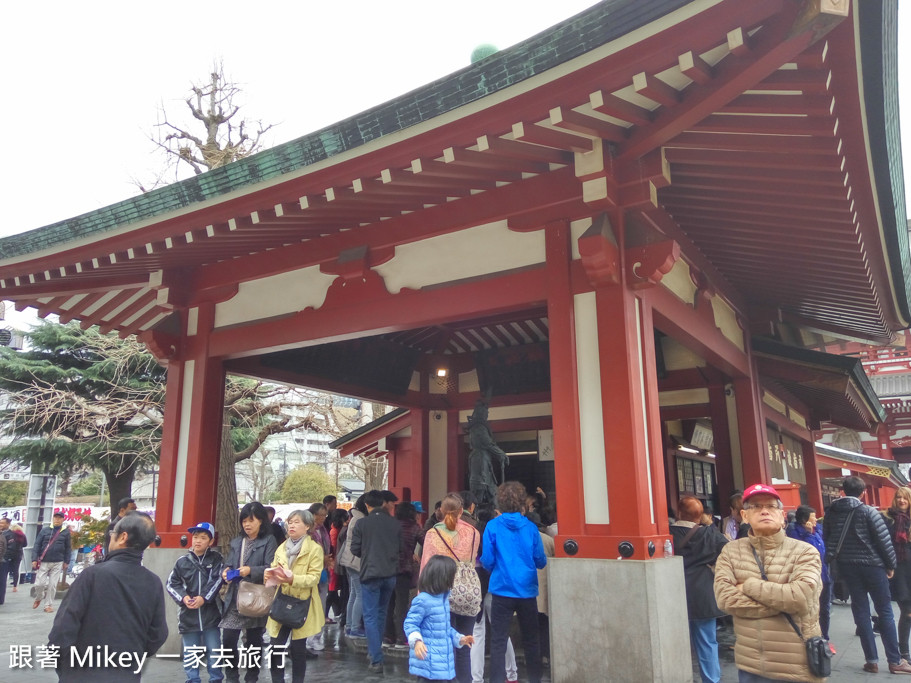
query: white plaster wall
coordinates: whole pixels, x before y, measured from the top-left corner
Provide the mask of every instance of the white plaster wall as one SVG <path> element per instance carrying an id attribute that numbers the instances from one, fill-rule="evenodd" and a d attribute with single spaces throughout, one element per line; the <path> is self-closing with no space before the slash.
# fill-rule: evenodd
<path id="1" fill-rule="evenodd" d="M 664 391 L 659 394 L 659 404 L 661 407 L 672 406 L 705 404 L 709 402 L 709 391 L 705 388 Z"/>
<path id="2" fill-rule="evenodd" d="M 653 495 L 651 464 L 651 442 L 649 438 L 649 417 L 646 404 L 647 397 L 644 371 L 645 367 L 644 349 L 642 335 L 641 302 L 636 298 L 636 324 L 639 371 L 638 376 L 640 387 L 640 407 L 643 418 L 643 423 L 644 432 L 642 436 L 645 450 L 646 464 L 646 474 L 649 485 L 648 489 L 650 517 L 651 524 L 655 522 L 655 515 Z M 660 419 L 658 415 L 654 419 Z"/>
<path id="3" fill-rule="evenodd" d="M 441 499 L 447 492 L 448 453 L 447 448 L 447 430 L 448 416 L 446 412 L 440 411 L 431 413 L 428 423 L 428 487 L 429 495 L 428 508 L 436 501 Z"/>
<path id="4" fill-rule="evenodd" d="M 596 300 L 594 291 L 574 296 L 576 356 L 577 360 L 577 375 L 580 418 L 581 456 L 583 479 L 584 508 L 587 524 L 609 524 L 608 492 L 606 470 L 600 372 L 600 359 L 598 342 Z"/>
<path id="5" fill-rule="evenodd" d="M 683 301 L 692 305 L 697 289 L 690 276 L 690 271 L 689 267 L 682 259 L 678 259 L 675 263 L 670 272 L 664 275 L 661 281 L 661 286 L 665 287 Z"/>
<path id="6" fill-rule="evenodd" d="M 216 305 L 215 316 L 215 327 L 218 328 L 295 313 L 308 307 L 319 308 L 324 303 L 327 291 L 336 275 L 322 273 L 317 265 L 277 275 L 241 283 L 237 294 L 229 300 Z"/>
<path id="7" fill-rule="evenodd" d="M 179 525 L 183 524 L 183 513 L 188 453 L 188 447 L 191 407 L 194 382 L 195 360 L 189 360 L 184 364 L 180 420 L 180 425 L 178 435 L 178 447 L 177 460 L 175 466 L 175 483 L 172 508 L 172 525 Z"/>
<path id="8" fill-rule="evenodd" d="M 571 222 L 570 226 L 571 236 L 571 252 L 573 260 L 577 260 L 581 258 L 578 246 L 578 240 L 585 231 L 592 225 L 593 219 L 591 218 L 586 218 Z"/>
<path id="9" fill-rule="evenodd" d="M 480 387 L 476 369 L 465 373 L 460 373 L 458 376 L 458 380 L 459 384 L 458 389 L 459 393 L 468 393 L 478 391 L 480 391 Z"/>
<path id="10" fill-rule="evenodd" d="M 744 332 L 741 328 L 738 322 L 736 313 L 732 307 L 719 296 L 715 296 L 712 300 L 713 312 L 716 326 L 726 338 L 738 347 L 741 351 L 745 350 Z"/>
<path id="11" fill-rule="evenodd" d="M 552 415 L 552 404 L 548 402 L 535 403 L 509 406 L 491 407 L 488 414 L 488 420 L 499 420 L 532 417 L 548 416 Z M 473 408 L 460 411 L 459 416 L 460 422 L 467 422 L 468 417 L 473 412 Z"/>
<path id="12" fill-rule="evenodd" d="M 419 289 L 427 286 L 495 273 L 543 263 L 545 259 L 544 231 L 524 233 L 509 231 L 505 220 L 398 246 L 393 259 L 373 269 L 384 278 L 388 292 L 395 294 L 403 288 Z"/>

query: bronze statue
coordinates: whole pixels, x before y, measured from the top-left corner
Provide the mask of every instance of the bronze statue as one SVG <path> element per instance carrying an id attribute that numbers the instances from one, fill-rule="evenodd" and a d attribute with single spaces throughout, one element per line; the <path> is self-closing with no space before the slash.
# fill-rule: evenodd
<path id="1" fill-rule="evenodd" d="M 495 465 L 499 465 L 499 483 L 505 482 L 505 468 L 509 463 L 509 458 L 494 440 L 488 424 L 488 404 L 483 398 L 476 402 L 472 415 L 468 417 L 469 425 L 468 429 L 470 450 L 469 457 L 469 488 L 480 505 L 487 503 L 495 504 L 498 481 L 495 472 Z"/>

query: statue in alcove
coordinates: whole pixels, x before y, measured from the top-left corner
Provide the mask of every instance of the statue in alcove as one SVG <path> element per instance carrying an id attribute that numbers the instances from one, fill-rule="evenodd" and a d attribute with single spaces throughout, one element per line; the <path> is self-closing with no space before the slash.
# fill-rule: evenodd
<path id="1" fill-rule="evenodd" d="M 472 415 L 468 419 L 468 430 L 470 451 L 469 456 L 469 488 L 480 505 L 487 503 L 496 504 L 496 495 L 497 485 L 505 480 L 505 469 L 509 462 L 508 456 L 495 442 L 488 424 L 488 401 L 482 398 L 477 401 Z M 499 469 L 499 482 L 496 474 Z"/>

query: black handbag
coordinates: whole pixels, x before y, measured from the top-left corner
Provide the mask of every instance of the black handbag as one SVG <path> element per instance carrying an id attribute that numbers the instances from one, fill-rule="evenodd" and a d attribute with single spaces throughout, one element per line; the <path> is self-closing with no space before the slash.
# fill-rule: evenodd
<path id="1" fill-rule="evenodd" d="M 813 675 L 820 678 L 828 678 L 831 674 L 831 659 L 833 655 L 826 640 L 819 636 L 813 636 L 805 640 L 799 627 L 788 613 L 782 613 L 801 640 L 804 641 L 807 657 L 808 668 Z M 752 552 L 759 568 L 762 579 L 767 580 L 763 565 L 755 549 L 751 547 Z"/>
<path id="2" fill-rule="evenodd" d="M 300 628 L 305 624 L 308 617 L 311 601 L 310 597 L 304 600 L 298 599 L 280 591 L 275 596 L 270 609 L 269 615 L 272 619 L 281 624 L 296 629 Z"/>

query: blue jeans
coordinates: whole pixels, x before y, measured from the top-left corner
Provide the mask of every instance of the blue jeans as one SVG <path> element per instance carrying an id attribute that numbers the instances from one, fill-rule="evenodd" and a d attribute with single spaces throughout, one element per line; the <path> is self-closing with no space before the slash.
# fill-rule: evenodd
<path id="1" fill-rule="evenodd" d="M 901 660 L 897 639 L 897 633 L 891 605 L 891 595 L 886 571 L 883 567 L 850 565 L 839 563 L 838 568 L 848 587 L 851 598 L 851 605 L 855 623 L 859 630 L 862 648 L 867 662 L 878 662 L 878 656 L 875 638 L 872 626 L 868 596 L 873 600 L 875 610 L 879 616 L 879 628 L 887 661 L 891 664 L 898 664 Z"/>
<path id="2" fill-rule="evenodd" d="M 716 618 L 694 619 L 689 621 L 690 638 L 697 656 L 701 677 L 703 683 L 721 683 L 721 671 L 716 633 Z"/>
<path id="3" fill-rule="evenodd" d="M 215 627 L 200 631 L 181 633 L 182 640 L 184 663 L 184 670 L 186 674 L 188 683 L 201 683 L 198 662 L 193 654 L 187 652 L 188 648 L 204 646 L 206 650 L 204 661 L 206 662 L 210 682 L 223 680 L 224 674 L 222 668 L 212 666 L 216 661 L 216 650 L 221 647 L 221 636 L 219 628 Z"/>
<path id="4" fill-rule="evenodd" d="M 361 580 L 364 626 L 366 630 L 368 654 L 371 664 L 379 664 L 383 662 L 382 639 L 386 621 L 386 616 L 391 596 L 395 588 L 396 576 L 389 577 Z"/>
<path id="5" fill-rule="evenodd" d="M 346 613 L 346 627 L 349 629 L 363 629 L 363 623 L 362 587 L 359 575 L 355 570 L 348 568 L 349 590 L 350 593 Z"/>

